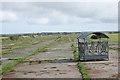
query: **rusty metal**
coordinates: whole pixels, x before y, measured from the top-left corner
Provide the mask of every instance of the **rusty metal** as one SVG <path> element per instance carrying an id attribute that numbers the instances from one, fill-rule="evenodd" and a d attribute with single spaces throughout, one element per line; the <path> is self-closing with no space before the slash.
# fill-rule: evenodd
<path id="1" fill-rule="evenodd" d="M 79 59 L 82 60 L 86 60 L 84 61 L 89 60 L 109 60 L 109 53 L 108 38 L 110 38 L 106 35 L 102 33 L 98 32 L 92 32 L 88 33 L 83 33 L 80 37 L 76 38 L 78 39 L 78 47 Z M 86 37 L 92 34 L 93 34 L 95 35 L 93 36 L 91 36 L 92 41 L 87 40 Z M 107 40 L 100 40 L 103 38 L 107 38 Z M 97 42 L 96 40 L 97 38 Z M 83 41 L 80 41 L 81 40 Z"/>

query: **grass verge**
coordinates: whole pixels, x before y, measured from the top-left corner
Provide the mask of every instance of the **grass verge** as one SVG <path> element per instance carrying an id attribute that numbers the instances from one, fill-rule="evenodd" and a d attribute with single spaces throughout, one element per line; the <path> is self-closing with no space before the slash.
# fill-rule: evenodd
<path id="1" fill-rule="evenodd" d="M 74 60 L 78 61 L 79 59 L 77 51 L 77 47 L 76 47 L 72 44 L 71 46 L 74 57 Z"/>
<path id="2" fill-rule="evenodd" d="M 8 63 L 1 67 L 3 68 L 0 69 L 0 73 L 4 73 L 11 70 L 12 68 L 13 67 L 19 63 L 22 62 L 26 61 L 22 58 L 18 58 L 14 59 L 10 59 L 15 61 Z"/>
<path id="3" fill-rule="evenodd" d="M 47 48 L 54 43 L 54 41 L 46 45 L 41 48 L 39 48 L 33 52 L 29 54 L 28 54 L 22 58 L 24 58 L 24 59 L 31 56 L 41 52 L 47 52 L 48 51 Z"/>
<path id="4" fill-rule="evenodd" d="M 88 77 L 87 72 L 85 68 L 83 63 L 79 62 L 78 61 L 77 65 L 82 76 L 82 79 L 85 80 L 89 80 Z M 71 46 L 73 54 L 74 54 L 74 60 L 78 60 L 77 61 L 79 60 L 77 49 L 77 46 L 76 48 L 73 44 Z"/>
<path id="5" fill-rule="evenodd" d="M 18 62 L 17 61 L 13 61 L 13 62 L 8 63 L 1 67 L 3 68 L 1 70 L 0 68 L 0 72 L 3 73 L 9 71 L 10 71 L 13 66 L 17 65 Z"/>
<path id="6" fill-rule="evenodd" d="M 85 80 L 89 80 L 88 77 L 87 72 L 85 68 L 83 63 L 80 62 L 79 61 L 77 65 L 82 76 L 82 79 Z"/>

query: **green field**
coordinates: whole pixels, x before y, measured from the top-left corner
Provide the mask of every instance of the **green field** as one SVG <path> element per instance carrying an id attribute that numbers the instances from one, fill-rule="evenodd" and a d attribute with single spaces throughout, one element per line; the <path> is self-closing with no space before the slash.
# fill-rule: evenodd
<path id="1" fill-rule="evenodd" d="M 118 36 L 120 33 L 118 34 L 119 33 L 114 33 L 112 34 L 107 34 L 109 37 L 109 41 L 112 42 L 120 42 L 119 38 L 118 40 L 119 37 Z"/>

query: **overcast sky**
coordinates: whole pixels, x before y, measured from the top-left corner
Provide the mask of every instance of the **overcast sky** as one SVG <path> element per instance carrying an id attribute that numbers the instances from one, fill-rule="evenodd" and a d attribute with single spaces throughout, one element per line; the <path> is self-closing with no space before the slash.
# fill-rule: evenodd
<path id="1" fill-rule="evenodd" d="M 0 25 L 2 25 L 2 33 L 28 33 L 33 32 L 31 33 L 44 32 L 72 32 L 91 31 L 117 31 L 118 29 L 118 20 L 118 4 L 113 2 L 72 2 L 2 2 L 2 7 L 0 10 Z"/>

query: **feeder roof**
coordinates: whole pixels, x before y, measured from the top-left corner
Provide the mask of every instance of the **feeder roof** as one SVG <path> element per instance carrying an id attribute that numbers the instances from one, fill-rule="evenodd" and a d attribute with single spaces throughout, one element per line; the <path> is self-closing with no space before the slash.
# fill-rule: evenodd
<path id="1" fill-rule="evenodd" d="M 103 33 L 99 32 L 87 32 L 83 33 L 80 37 L 79 35 L 78 39 L 83 39 L 90 35 L 90 34 L 94 34 L 99 38 L 110 38 L 108 36 Z"/>

